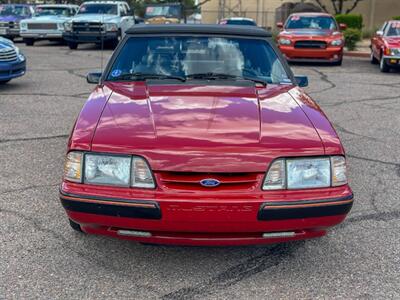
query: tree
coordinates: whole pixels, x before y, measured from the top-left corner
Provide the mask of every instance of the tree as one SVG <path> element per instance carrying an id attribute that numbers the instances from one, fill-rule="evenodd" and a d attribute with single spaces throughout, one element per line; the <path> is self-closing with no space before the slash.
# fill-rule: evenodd
<path id="1" fill-rule="evenodd" d="M 327 1 L 331 4 L 332 8 L 333 6 L 334 14 L 343 14 L 343 13 L 347 14 L 353 11 L 357 6 L 360 2 L 365 1 L 363 0 L 329 0 Z M 330 12 L 327 6 L 323 3 L 323 0 L 315 0 L 318 5 L 326 12 Z"/>

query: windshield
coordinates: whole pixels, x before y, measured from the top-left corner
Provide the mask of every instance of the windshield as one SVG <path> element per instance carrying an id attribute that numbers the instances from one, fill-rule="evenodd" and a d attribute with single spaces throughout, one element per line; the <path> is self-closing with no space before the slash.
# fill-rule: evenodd
<path id="1" fill-rule="evenodd" d="M 256 26 L 256 23 L 254 21 L 248 20 L 234 20 L 230 19 L 230 20 L 221 21 L 221 24 L 236 25 L 245 25 Z"/>
<path id="2" fill-rule="evenodd" d="M 118 13 L 117 5 L 111 4 L 89 4 L 85 5 L 82 5 L 79 9 L 78 15 L 79 14 L 104 14 L 117 15 Z"/>
<path id="3" fill-rule="evenodd" d="M 207 77 L 230 78 L 249 78 L 267 83 L 290 83 L 290 80 L 276 54 L 267 41 L 258 39 L 219 37 L 199 37 L 182 36 L 178 37 L 145 37 L 131 38 L 126 42 L 110 70 L 106 80 L 117 81 L 123 78 L 127 80 L 132 78 L 128 74 L 154 74 L 160 76 L 178 77 L 182 79 Z"/>
<path id="4" fill-rule="evenodd" d="M 0 16 L 28 16 L 29 14 L 29 10 L 26 6 L 14 5 L 0 5 Z"/>
<path id="5" fill-rule="evenodd" d="M 70 10 L 68 8 L 64 7 L 37 7 L 35 11 L 35 15 L 36 17 L 43 16 L 70 16 L 71 14 Z"/>
<path id="6" fill-rule="evenodd" d="M 387 36 L 400 36 L 400 22 L 394 22 L 392 23 L 391 23 L 389 27 L 387 32 Z"/>
<path id="7" fill-rule="evenodd" d="M 310 29 L 331 30 L 337 30 L 337 26 L 336 22 L 332 17 L 326 16 L 305 16 L 293 15 L 295 16 L 291 16 L 287 22 L 286 27 L 288 29 Z"/>
<path id="8" fill-rule="evenodd" d="M 180 6 L 175 5 L 173 6 L 147 6 L 145 14 L 145 18 L 150 18 L 158 16 L 171 17 L 176 18 L 180 18 L 181 14 L 181 10 Z"/>

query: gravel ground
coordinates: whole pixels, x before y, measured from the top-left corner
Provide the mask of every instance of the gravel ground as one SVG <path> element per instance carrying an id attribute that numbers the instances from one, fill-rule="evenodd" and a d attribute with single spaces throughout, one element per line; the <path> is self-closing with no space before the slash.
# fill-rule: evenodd
<path id="1" fill-rule="evenodd" d="M 87 71 L 100 68 L 101 53 L 96 47 L 87 46 L 75 52 L 61 45 L 42 42 L 33 47 L 20 46 L 28 58 L 28 74 L 0 88 L 0 254 L 0 298 L 9 299 L 105 298 L 166 299 L 284 299 L 291 298 L 324 299 L 328 298 L 375 299 L 400 298 L 400 116 L 400 73 L 383 74 L 366 60 L 346 58 L 342 67 L 311 65 L 298 65 L 293 67 L 296 73 L 309 75 L 310 85 L 307 90 L 322 107 L 336 128 L 347 150 L 352 188 L 355 194 L 355 204 L 347 220 L 323 238 L 299 242 L 259 247 L 220 248 L 145 246 L 131 242 L 96 236 L 82 235 L 71 230 L 58 198 L 58 190 L 67 138 L 73 123 L 91 89 L 84 78 Z M 104 52 L 105 60 L 110 56 L 111 50 Z"/>

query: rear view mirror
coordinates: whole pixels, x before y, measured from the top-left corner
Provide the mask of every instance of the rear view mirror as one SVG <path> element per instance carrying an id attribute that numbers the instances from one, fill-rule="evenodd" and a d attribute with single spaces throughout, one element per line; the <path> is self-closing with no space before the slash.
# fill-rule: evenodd
<path id="1" fill-rule="evenodd" d="M 277 22 L 276 24 L 277 28 L 281 28 L 279 29 L 283 28 L 283 23 L 281 22 Z"/>
<path id="2" fill-rule="evenodd" d="M 347 25 L 343 23 L 340 23 L 339 26 L 341 30 L 346 30 L 347 29 Z"/>
<path id="3" fill-rule="evenodd" d="M 295 76 L 296 81 L 299 87 L 307 87 L 308 85 L 308 77 L 303 75 L 298 75 L 300 76 Z"/>
<path id="4" fill-rule="evenodd" d="M 92 72 L 88 74 L 86 78 L 88 83 L 93 84 L 98 84 L 100 81 L 102 74 L 101 72 Z"/>
<path id="5" fill-rule="evenodd" d="M 376 32 L 376 35 L 379 36 L 383 36 L 384 32 L 383 34 L 383 31 L 380 30 Z"/>

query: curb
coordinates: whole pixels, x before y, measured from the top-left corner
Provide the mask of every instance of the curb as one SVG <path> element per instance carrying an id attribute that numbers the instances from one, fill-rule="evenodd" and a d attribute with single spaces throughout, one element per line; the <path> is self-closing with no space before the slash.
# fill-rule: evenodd
<path id="1" fill-rule="evenodd" d="M 351 57 L 370 58 L 368 57 L 370 57 L 370 53 L 369 52 L 353 51 L 344 51 L 344 56 Z"/>

